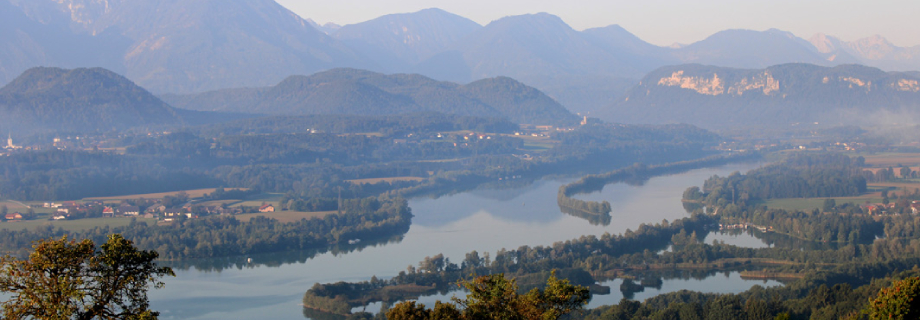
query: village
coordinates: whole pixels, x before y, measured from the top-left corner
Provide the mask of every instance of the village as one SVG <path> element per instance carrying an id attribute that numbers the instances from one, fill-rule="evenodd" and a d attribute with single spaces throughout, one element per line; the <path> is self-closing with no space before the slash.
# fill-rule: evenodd
<path id="1" fill-rule="evenodd" d="M 182 220 L 193 219 L 209 216 L 227 216 L 251 213 L 271 213 L 276 211 L 275 205 L 270 203 L 263 203 L 257 206 L 248 206 L 244 205 L 230 206 L 227 201 L 219 205 L 201 198 L 190 200 L 188 194 L 179 192 L 174 195 L 167 195 L 160 198 L 147 198 L 141 197 L 112 201 L 89 199 L 78 201 L 49 202 L 30 204 L 21 204 L 28 207 L 27 212 L 8 212 L 7 205 L 3 206 L 4 213 L 0 218 L 7 222 L 19 222 L 25 220 L 36 220 L 45 219 L 50 221 L 73 220 L 97 218 L 134 218 L 155 219 L 160 224 L 167 224 Z"/>

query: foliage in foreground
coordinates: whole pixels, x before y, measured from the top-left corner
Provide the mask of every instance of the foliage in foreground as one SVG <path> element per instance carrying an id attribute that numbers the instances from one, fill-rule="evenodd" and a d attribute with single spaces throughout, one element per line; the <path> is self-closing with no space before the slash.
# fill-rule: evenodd
<path id="1" fill-rule="evenodd" d="M 398 303 L 386 313 L 387 319 L 394 320 L 457 319 L 542 319 L 547 320 L 558 319 L 564 315 L 582 309 L 590 298 L 589 290 L 585 287 L 572 285 L 566 280 L 558 280 L 554 274 L 549 278 L 544 290 L 534 289 L 523 295 L 516 294 L 518 289 L 514 279 L 506 279 L 503 274 L 492 274 L 461 283 L 470 292 L 465 299 L 453 298 L 453 303 L 442 303 L 438 301 L 433 309 L 426 309 L 424 304 L 417 304 L 413 301 Z"/>
<path id="2" fill-rule="evenodd" d="M 866 310 L 870 319 L 874 320 L 887 319 L 895 320 L 910 319 L 916 319 L 920 318 L 920 290 L 920 277 L 914 277 L 894 282 L 890 287 L 880 290 L 878 296 L 872 300 Z"/>
<path id="3" fill-rule="evenodd" d="M 94 243 L 87 239 L 77 242 L 66 237 L 37 241 L 28 259 L 20 260 L 10 256 L 0 258 L 0 291 L 11 294 L 10 299 L 1 303 L 3 319 L 157 319 L 158 312 L 150 310 L 147 294 L 148 287 L 161 288 L 164 284 L 158 278 L 175 275 L 169 267 L 158 267 L 155 262 L 158 252 L 140 250 L 119 234 L 114 234 L 109 237 L 98 252 Z"/>

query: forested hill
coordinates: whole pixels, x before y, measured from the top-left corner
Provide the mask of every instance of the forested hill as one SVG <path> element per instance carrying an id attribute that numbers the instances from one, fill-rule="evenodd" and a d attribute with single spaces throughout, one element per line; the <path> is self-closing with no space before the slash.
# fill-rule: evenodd
<path id="1" fill-rule="evenodd" d="M 664 67 L 647 75 L 638 86 L 629 91 L 626 97 L 606 110 L 602 118 L 630 123 L 688 123 L 708 128 L 720 128 L 759 125 L 769 126 L 822 125 L 857 124 L 891 124 L 889 119 L 904 119 L 912 117 L 920 103 L 920 77 L 911 73 L 886 72 L 875 68 L 856 65 L 845 65 L 832 68 L 806 64 L 782 64 L 763 69 L 736 69 L 692 64 Z"/>
<path id="2" fill-rule="evenodd" d="M 507 77 L 485 79 L 466 85 L 438 81 L 416 74 L 400 74 L 388 75 L 361 70 L 344 68 L 331 70 L 308 76 L 292 76 L 273 87 L 230 89 L 190 95 L 163 95 L 163 99 L 176 107 L 195 110 L 245 112 L 281 115 L 340 114 L 365 115 L 387 115 L 422 112 L 437 112 L 462 116 L 503 117 L 518 123 L 558 125 L 570 125 L 578 122 L 578 117 L 572 114 L 556 101 L 536 89 Z"/>
<path id="3" fill-rule="evenodd" d="M 31 68 L 0 90 L 0 130 L 30 133 L 49 131 L 60 131 L 83 132 L 178 124 L 182 121 L 174 109 L 147 91 L 122 76 L 101 68 L 86 69 L 82 68 L 69 70 L 57 68 Z"/>

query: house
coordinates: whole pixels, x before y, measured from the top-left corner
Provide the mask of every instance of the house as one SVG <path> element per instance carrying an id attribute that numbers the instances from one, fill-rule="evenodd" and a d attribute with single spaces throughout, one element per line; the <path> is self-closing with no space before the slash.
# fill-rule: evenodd
<path id="1" fill-rule="evenodd" d="M 139 207 L 135 206 L 120 206 L 116 211 L 119 215 L 128 216 L 137 216 L 141 213 Z"/>
<path id="2" fill-rule="evenodd" d="M 181 215 L 184 215 L 183 211 L 180 209 L 168 209 L 164 211 L 164 216 L 167 217 L 177 217 Z"/>
<path id="3" fill-rule="evenodd" d="M 9 213 L 5 215 L 5 219 L 8 220 L 14 221 L 23 219 L 23 217 L 20 213 L 16 212 L 17 213 Z"/>
<path id="4" fill-rule="evenodd" d="M 67 218 L 66 216 L 62 215 L 55 215 L 51 218 L 54 220 L 63 220 Z"/>
<path id="5" fill-rule="evenodd" d="M 102 216 L 105 217 L 114 217 L 115 213 L 115 210 L 112 208 L 107 206 L 103 209 L 102 214 Z"/>
<path id="6" fill-rule="evenodd" d="M 275 210 L 275 208 L 270 204 L 264 204 L 266 205 L 262 205 L 259 209 L 259 212 L 265 213 L 268 212 L 274 212 Z"/>

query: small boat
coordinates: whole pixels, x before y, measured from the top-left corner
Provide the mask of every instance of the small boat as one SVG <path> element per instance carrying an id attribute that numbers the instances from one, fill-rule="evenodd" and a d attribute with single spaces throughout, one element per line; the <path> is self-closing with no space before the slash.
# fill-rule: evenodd
<path id="1" fill-rule="evenodd" d="M 351 239 L 353 240 L 348 240 L 348 243 L 351 244 L 356 244 L 360 242 L 362 240 L 358 239 Z"/>

